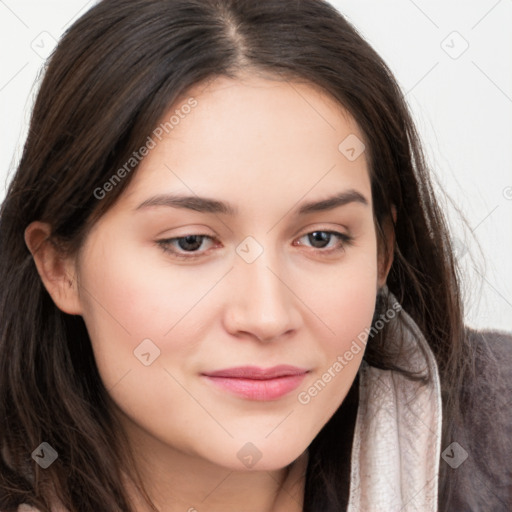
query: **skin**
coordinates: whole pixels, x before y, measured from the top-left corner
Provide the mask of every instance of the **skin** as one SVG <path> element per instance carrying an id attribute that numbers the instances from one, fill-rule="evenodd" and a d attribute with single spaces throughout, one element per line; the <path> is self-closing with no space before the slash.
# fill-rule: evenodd
<path id="1" fill-rule="evenodd" d="M 377 291 L 384 284 L 391 263 L 378 256 L 368 165 L 365 153 L 351 162 L 337 147 L 350 133 L 365 140 L 353 118 L 335 102 L 312 85 L 273 80 L 254 73 L 232 79 L 222 77 L 187 92 L 197 100 L 197 106 L 149 152 L 119 200 L 93 227 L 78 255 L 64 258 L 53 245 L 43 243 L 52 227 L 36 221 L 24 233 L 42 279 L 57 306 L 66 313 L 82 315 L 87 326 L 101 378 L 112 399 L 134 451 L 150 496 L 162 511 L 301 511 L 307 448 L 344 399 L 361 363 L 363 349 L 307 404 L 300 403 L 297 396 L 311 387 L 371 324 Z M 236 396 L 214 387 L 200 373 L 247 364 L 266 368 L 286 363 L 310 370 L 300 387 L 276 401 L 256 401 Z M 153 195 L 168 193 L 197 195 L 229 202 L 239 210 L 236 215 L 206 213 L 163 206 L 136 208 Z M 317 201 L 352 188 L 367 199 L 368 205 L 357 202 L 300 217 L 293 213 L 304 202 Z M 178 259 L 156 241 L 193 234 L 206 235 L 195 259 Z M 134 349 L 148 337 L 160 349 L 160 356 L 147 367 L 134 356 Z M 254 238 L 264 251 L 250 264 L 235 251 L 248 235 Z M 318 245 L 307 233 L 331 230 L 351 236 L 352 242 L 341 247 L 335 235 Z M 262 458 L 251 468 L 245 466 L 236 454 L 250 442 L 255 445 Z M 187 254 L 175 241 L 167 247 Z M 137 510 L 147 510 L 134 493 Z M 162 119 L 169 119 L 175 106 Z"/>

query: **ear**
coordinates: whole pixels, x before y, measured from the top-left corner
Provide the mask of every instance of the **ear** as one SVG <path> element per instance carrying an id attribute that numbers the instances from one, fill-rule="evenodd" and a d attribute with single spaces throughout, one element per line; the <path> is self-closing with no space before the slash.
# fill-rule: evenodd
<path id="1" fill-rule="evenodd" d="M 25 242 L 32 255 L 40 277 L 44 285 L 57 307 L 64 312 L 73 315 L 78 315 L 82 312 L 79 298 L 75 264 L 73 260 L 62 253 L 51 239 L 51 226 L 46 223 L 35 221 L 27 227 L 24 234 Z"/>
<path id="2" fill-rule="evenodd" d="M 384 219 L 382 228 L 384 232 L 385 243 L 379 243 L 378 266 L 378 279 L 377 288 L 380 289 L 385 285 L 389 272 L 393 262 L 394 255 L 395 235 L 395 231 L 394 227 L 396 223 L 397 215 L 395 204 L 391 206 L 392 221 L 389 216 Z M 388 256 L 386 259 L 386 248 Z"/>

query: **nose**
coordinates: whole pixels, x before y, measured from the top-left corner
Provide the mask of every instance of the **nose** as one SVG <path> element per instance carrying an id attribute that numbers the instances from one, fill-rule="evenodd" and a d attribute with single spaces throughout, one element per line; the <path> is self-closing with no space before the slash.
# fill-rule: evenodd
<path id="1" fill-rule="evenodd" d="M 238 337 L 253 337 L 262 342 L 275 341 L 297 330 L 302 322 L 299 307 L 300 301 L 293 289 L 290 276 L 283 269 L 282 265 L 277 265 L 276 259 L 270 257 L 269 251 L 264 251 L 262 255 L 252 263 L 248 263 L 237 256 L 233 270 L 230 274 L 229 291 L 224 318 L 225 328 L 228 332 Z"/>

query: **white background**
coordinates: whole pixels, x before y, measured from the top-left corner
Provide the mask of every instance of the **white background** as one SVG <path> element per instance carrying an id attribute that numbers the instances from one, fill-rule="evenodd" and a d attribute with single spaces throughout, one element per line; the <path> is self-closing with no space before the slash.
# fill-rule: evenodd
<path id="1" fill-rule="evenodd" d="M 463 273 L 463 285 L 466 292 L 466 323 L 474 327 L 512 330 L 512 0 L 474 0 L 465 2 L 428 0 L 332 0 L 333 4 L 350 20 L 390 66 L 403 89 L 416 120 L 428 158 L 436 178 L 441 199 L 449 215 Z M 26 133 L 30 110 L 37 87 L 35 81 L 47 55 L 68 25 L 94 4 L 95 0 L 0 0 L 0 142 L 0 200 L 4 198 L 6 184 L 16 165 Z M 460 209 L 468 223 L 465 229 L 452 203 Z"/>

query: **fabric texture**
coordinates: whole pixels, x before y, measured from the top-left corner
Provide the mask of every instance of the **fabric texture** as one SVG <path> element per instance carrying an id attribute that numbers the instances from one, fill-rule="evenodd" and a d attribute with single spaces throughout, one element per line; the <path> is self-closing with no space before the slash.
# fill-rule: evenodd
<path id="1" fill-rule="evenodd" d="M 467 457 L 461 465 L 449 467 L 447 478 L 454 482 L 454 491 L 448 499 L 447 507 L 442 511 L 471 512 L 512 512 L 512 334 L 496 331 L 481 331 L 469 328 L 466 331 L 466 336 L 475 356 L 475 367 L 464 383 L 462 396 L 463 404 L 463 423 L 456 426 L 451 441 L 460 445 L 467 452 Z M 442 464 L 447 464 L 446 459 L 442 459 Z M 443 454 L 447 447 L 443 447 Z"/>
<path id="2" fill-rule="evenodd" d="M 419 380 L 413 380 L 397 372 L 375 368 L 363 361 L 360 370 L 359 403 L 352 448 L 350 494 L 348 512 L 374 512 L 382 511 L 423 512 L 436 511 L 440 452 L 441 448 L 442 411 L 441 392 L 437 363 L 427 342 L 414 321 L 404 310 L 396 307 L 397 299 L 389 292 L 390 304 L 396 306 L 389 311 L 398 311 L 389 322 L 389 350 L 396 355 L 397 365 L 429 380 L 427 384 Z"/>

